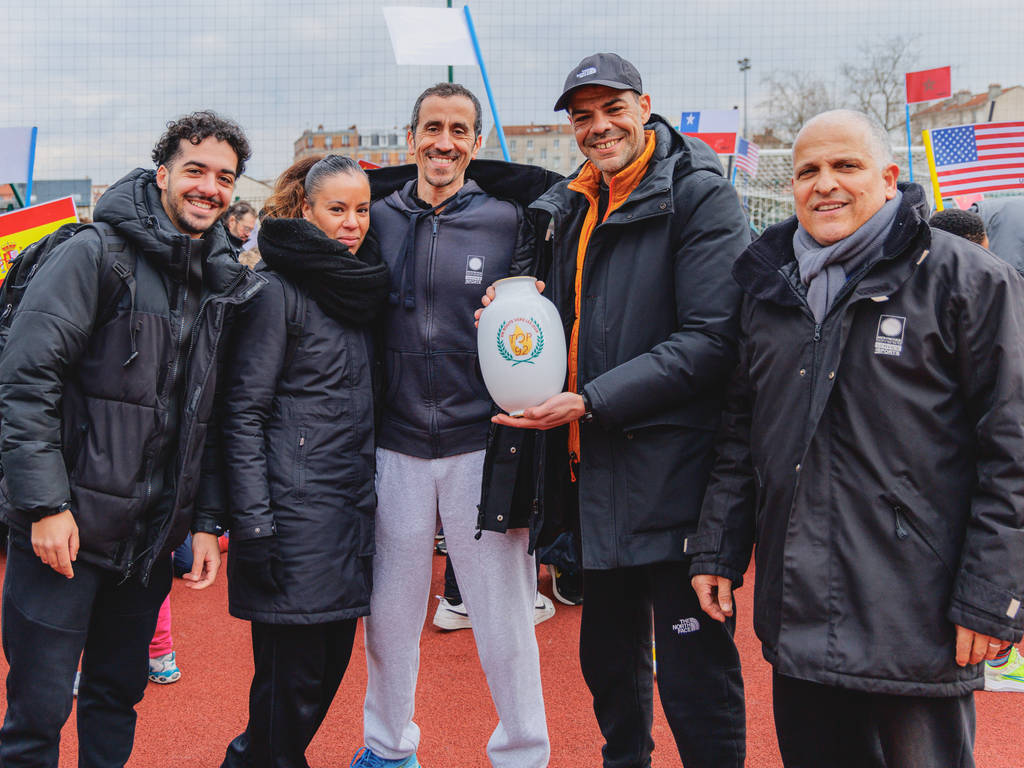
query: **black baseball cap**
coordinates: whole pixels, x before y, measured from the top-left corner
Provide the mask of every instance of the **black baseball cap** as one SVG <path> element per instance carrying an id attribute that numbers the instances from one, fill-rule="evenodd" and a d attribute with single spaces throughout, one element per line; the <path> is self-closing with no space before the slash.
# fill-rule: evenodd
<path id="1" fill-rule="evenodd" d="M 555 103 L 554 110 L 559 111 L 566 108 L 569 95 L 578 88 L 588 85 L 602 85 L 621 90 L 631 90 L 639 94 L 643 94 L 641 76 L 633 64 L 616 54 L 604 52 L 594 54 L 583 59 L 567 76 L 562 94 Z"/>

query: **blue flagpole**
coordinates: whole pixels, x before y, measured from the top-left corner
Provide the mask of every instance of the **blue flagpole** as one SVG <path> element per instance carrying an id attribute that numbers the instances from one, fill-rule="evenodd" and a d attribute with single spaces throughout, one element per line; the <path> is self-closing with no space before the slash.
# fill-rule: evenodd
<path id="1" fill-rule="evenodd" d="M 487 72 L 468 4 L 463 6 L 463 8 L 469 33 L 477 60 L 483 79 L 497 134 L 505 161 L 510 161 L 510 156 L 506 144 L 503 128 L 500 121 Z"/>
<path id="2" fill-rule="evenodd" d="M 738 166 L 734 163 L 732 171 L 731 179 L 730 183 L 735 187 L 736 178 L 737 176 Z"/>
<path id="3" fill-rule="evenodd" d="M 30 147 L 26 188 L 26 193 L 23 207 L 27 207 L 31 205 L 31 200 L 33 181 L 34 162 L 36 147 L 38 128 L 34 126 L 31 132 Z"/>
<path id="4" fill-rule="evenodd" d="M 909 178 L 910 182 L 914 182 L 913 165 L 912 154 L 911 133 L 910 114 L 909 103 L 905 103 L 906 113 L 906 129 L 908 153 L 908 158 Z"/>

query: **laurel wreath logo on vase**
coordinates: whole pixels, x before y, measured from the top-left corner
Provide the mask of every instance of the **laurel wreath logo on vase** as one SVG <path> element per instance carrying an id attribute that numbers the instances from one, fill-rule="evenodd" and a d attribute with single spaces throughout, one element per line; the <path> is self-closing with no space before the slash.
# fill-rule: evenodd
<path id="1" fill-rule="evenodd" d="M 528 318 L 515 318 L 506 322 L 499 327 L 496 340 L 498 351 L 502 358 L 511 363 L 513 367 L 523 363 L 535 364 L 533 362 L 542 352 L 544 345 L 544 337 L 543 332 L 536 320 L 532 317 Z M 536 336 L 536 342 L 533 341 L 533 335 L 523 331 L 520 325 L 516 326 L 509 339 L 513 348 L 511 352 L 506 345 L 504 337 L 506 330 L 514 323 L 524 323 L 530 325 Z"/>

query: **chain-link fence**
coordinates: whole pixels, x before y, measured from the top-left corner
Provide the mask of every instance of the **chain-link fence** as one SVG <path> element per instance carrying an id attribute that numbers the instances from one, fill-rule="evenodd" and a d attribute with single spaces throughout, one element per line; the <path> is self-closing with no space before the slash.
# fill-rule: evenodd
<path id="1" fill-rule="evenodd" d="M 148 165 L 151 146 L 168 119 L 195 109 L 212 108 L 241 122 L 255 149 L 247 174 L 257 182 L 270 182 L 291 162 L 303 132 L 333 134 L 354 127 L 362 142 L 348 150 L 383 162 L 404 161 L 404 131 L 415 96 L 427 85 L 449 78 L 444 66 L 396 66 L 381 9 L 397 4 L 443 7 L 446 0 L 257 0 L 244 4 L 142 0 L 0 0 L 0 40 L 5 54 L 0 85 L 0 126 L 39 125 L 37 179 L 88 179 L 100 189 L 137 165 Z M 842 89 L 842 65 L 858 62 L 864 48 L 899 34 L 912 41 L 911 63 L 922 68 L 952 64 L 954 89 L 984 90 L 989 83 L 1024 84 L 1024 56 L 1020 43 L 1020 0 L 982 0 L 966 4 L 952 0 L 870 0 L 839 7 L 803 0 L 783 4 L 736 0 L 707 3 L 654 0 L 641 4 L 593 0 L 471 0 L 470 5 L 503 123 L 521 130 L 523 151 L 531 140 L 529 127 L 565 124 L 551 109 L 568 70 L 584 56 L 599 50 L 617 51 L 637 64 L 656 111 L 676 124 L 683 110 L 739 108 L 749 136 L 765 127 L 767 80 L 807 71 L 833 92 Z M 765 179 L 750 190 L 758 223 L 777 217 L 775 173 L 765 167 Z M 534 163 L 573 162 L 570 134 L 542 158 L 537 144 Z M 452 76 L 484 97 L 483 81 L 476 67 L 458 66 Z M 488 112 L 483 131 L 489 137 L 493 121 Z M 736 64 L 749 58 L 751 68 L 743 73 Z"/>
<path id="2" fill-rule="evenodd" d="M 788 148 L 760 151 L 756 178 L 751 178 L 742 171 L 736 174 L 736 189 L 742 200 L 752 227 L 758 232 L 793 215 L 794 207 L 790 184 L 792 177 L 792 152 Z M 924 148 L 915 147 L 913 153 L 914 181 L 921 184 L 925 189 L 929 202 L 933 204 L 933 194 L 929 179 L 927 162 Z M 893 147 L 894 162 L 900 167 L 900 182 L 910 181 L 909 166 L 907 160 L 907 147 Z"/>

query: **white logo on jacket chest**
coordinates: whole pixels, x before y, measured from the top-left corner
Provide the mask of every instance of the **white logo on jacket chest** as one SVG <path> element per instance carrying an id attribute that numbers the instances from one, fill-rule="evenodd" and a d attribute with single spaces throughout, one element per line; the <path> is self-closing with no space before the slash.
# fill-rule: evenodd
<path id="1" fill-rule="evenodd" d="M 900 356 L 902 351 L 906 326 L 906 318 L 902 316 L 886 315 L 880 315 L 874 346 L 875 355 Z"/>
<path id="2" fill-rule="evenodd" d="M 466 263 L 465 284 L 470 285 L 478 285 L 482 283 L 484 265 L 486 257 L 478 255 L 468 255 Z"/>

